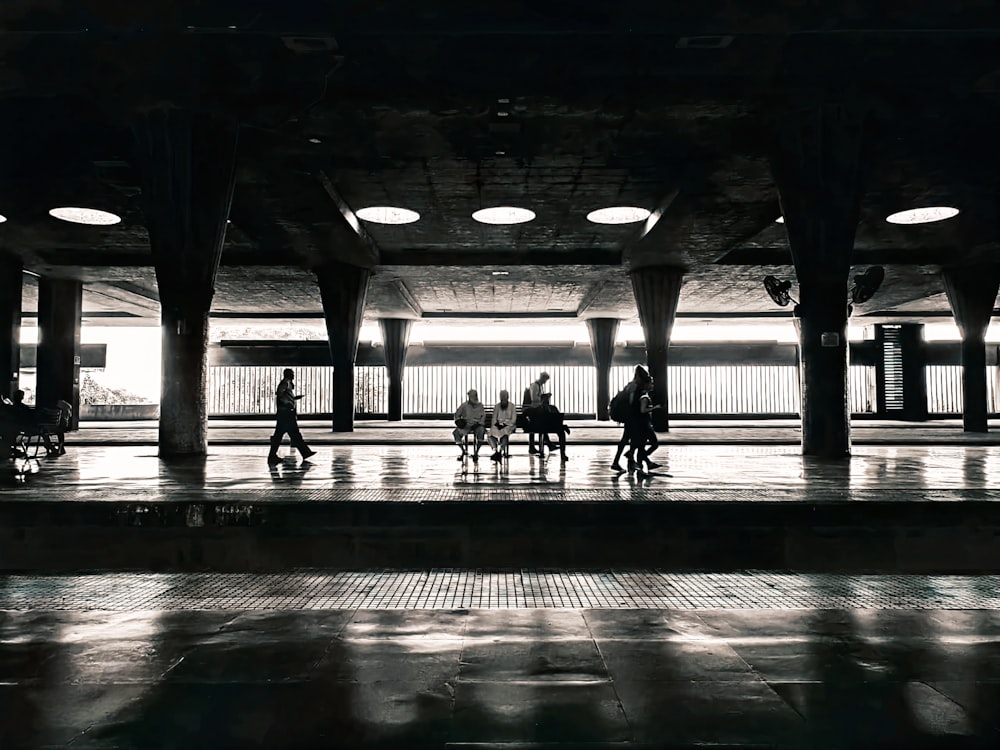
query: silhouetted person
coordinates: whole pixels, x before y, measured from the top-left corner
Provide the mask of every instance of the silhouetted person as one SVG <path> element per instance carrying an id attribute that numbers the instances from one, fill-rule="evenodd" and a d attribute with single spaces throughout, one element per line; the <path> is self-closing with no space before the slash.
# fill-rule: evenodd
<path id="1" fill-rule="evenodd" d="M 59 399 L 56 403 L 56 407 L 60 410 L 60 416 L 58 421 L 57 434 L 57 445 L 54 451 L 55 455 L 63 455 L 66 453 L 65 448 L 65 431 L 69 429 L 73 413 L 72 405 L 63 399 Z"/>
<path id="2" fill-rule="evenodd" d="M 541 407 L 544 386 L 550 378 L 549 373 L 542 371 L 537 379 L 531 383 L 528 389 L 529 403 L 526 403 L 523 410 L 525 414 L 529 428 L 529 454 L 543 453 L 546 445 L 551 449 L 556 448 L 549 439 L 547 434 L 540 433 L 537 427 L 537 422 L 532 424 L 532 417 Z M 538 448 L 535 447 L 535 436 L 538 432 Z"/>
<path id="3" fill-rule="evenodd" d="M 635 452 L 634 466 L 638 477 L 643 478 L 647 474 L 643 471 L 644 463 L 648 471 L 660 466 L 647 457 L 658 448 L 659 442 L 652 425 L 651 418 L 651 412 L 662 407 L 658 405 L 653 405 L 651 397 L 654 382 L 651 376 L 638 390 L 635 403 L 630 405 L 630 412 L 634 415 L 631 425 L 628 429 L 631 441 L 629 451 L 629 467 L 633 467 L 633 459 L 631 454 Z"/>
<path id="4" fill-rule="evenodd" d="M 19 388 L 14 394 L 12 408 L 19 419 L 25 424 L 31 424 L 35 422 L 35 409 L 24 403 L 25 392 Z"/>
<path id="5" fill-rule="evenodd" d="M 298 450 L 304 460 L 315 454 L 306 444 L 303 439 L 297 423 L 296 402 L 301 399 L 304 395 L 296 395 L 294 391 L 294 371 L 286 368 L 283 372 L 283 378 L 276 390 L 276 428 L 270 439 L 270 452 L 267 460 L 269 465 L 278 464 L 281 460 L 277 453 L 285 433 L 289 435 L 291 445 Z"/>
<path id="6" fill-rule="evenodd" d="M 659 444 L 647 413 L 656 408 L 647 403 L 643 408 L 642 395 L 653 388 L 653 380 L 643 365 L 636 365 L 634 378 L 623 389 L 627 397 L 628 411 L 625 418 L 625 425 L 615 453 L 615 460 L 611 462 L 611 468 L 620 473 L 625 471 L 618 462 L 627 446 L 631 446 L 625 455 L 628 460 L 629 471 L 636 467 L 633 454 L 637 440 L 641 438 L 644 442 L 651 442 L 653 446 L 644 457 L 651 469 L 660 465 L 648 460 L 648 454 L 653 452 Z"/>
<path id="7" fill-rule="evenodd" d="M 17 437 L 21 430 L 20 414 L 15 411 L 13 402 L 4 395 L 0 400 L 0 458 L 6 459 L 14 456 L 16 451 L 15 444 Z"/>
<path id="8" fill-rule="evenodd" d="M 551 404 L 550 400 L 551 394 L 546 393 L 541 396 L 541 405 L 535 412 L 533 419 L 540 431 L 540 442 L 543 434 L 551 450 L 556 449 L 548 439 L 548 433 L 557 433 L 559 440 L 559 448 L 562 462 L 569 461 L 566 452 L 566 436 L 570 430 L 565 424 L 563 415 L 555 405 Z"/>
<path id="9" fill-rule="evenodd" d="M 18 389 L 14 394 L 12 400 L 4 399 L 0 408 L 0 434 L 4 443 L 3 454 L 7 457 L 12 456 L 25 457 L 24 452 L 15 444 L 20 433 L 37 428 L 36 414 L 35 409 L 24 403 L 25 391 Z"/>

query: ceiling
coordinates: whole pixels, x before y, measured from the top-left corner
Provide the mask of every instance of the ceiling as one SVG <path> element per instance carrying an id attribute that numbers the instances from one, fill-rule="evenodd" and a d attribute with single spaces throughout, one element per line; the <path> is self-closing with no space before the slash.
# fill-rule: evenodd
<path id="1" fill-rule="evenodd" d="M 847 91 L 870 111 L 869 171 L 854 255 L 855 266 L 886 265 L 886 281 L 872 300 L 855 311 L 856 321 L 923 320 L 949 315 L 939 265 L 1000 253 L 997 127 L 1000 114 L 1000 12 L 988 1 L 841 3 L 779 2 L 542 3 L 519 0 L 483 4 L 455 0 L 424 4 L 390 0 L 320 4 L 306 0 L 217 0 L 126 4 L 104 0 L 6 0 L 0 6 L 0 210 L 0 250 L 21 257 L 29 272 L 84 280 L 84 313 L 91 320 L 152 323 L 158 319 L 158 302 L 129 122 L 146 107 L 194 107 L 241 120 L 237 182 L 212 311 L 220 317 L 315 316 L 322 310 L 312 267 L 326 259 L 354 260 L 360 249 L 373 266 L 365 318 L 580 320 L 595 316 L 637 320 L 627 270 L 638 263 L 673 263 L 687 269 L 678 310 L 681 317 L 747 319 L 787 315 L 762 292 L 764 274 L 795 279 L 768 158 L 773 123 L 783 110 Z M 397 205 L 420 212 L 420 221 L 399 227 L 364 222 L 362 236 L 343 234 L 355 211 L 370 205 Z M 46 215 L 54 205 L 84 205 L 119 213 L 124 221 L 108 228 L 66 224 Z M 919 226 L 889 225 L 884 216 L 904 208 L 945 204 L 962 209 L 956 219 Z M 586 213 L 610 205 L 634 205 L 653 210 L 655 221 L 613 226 L 590 223 Z M 479 225 L 470 214 L 493 204 L 521 206 L 536 212 L 533 222 L 509 226 Z M 35 307 L 35 276 L 27 275 L 24 310 Z"/>

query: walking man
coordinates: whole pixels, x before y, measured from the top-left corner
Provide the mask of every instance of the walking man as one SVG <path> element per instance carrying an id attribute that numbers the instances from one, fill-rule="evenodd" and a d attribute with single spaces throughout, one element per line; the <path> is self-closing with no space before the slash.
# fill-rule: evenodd
<path id="1" fill-rule="evenodd" d="M 298 450 L 304 460 L 315 454 L 306 444 L 303 439 L 297 423 L 296 408 L 296 403 L 304 395 L 296 395 L 294 391 L 294 371 L 286 368 L 283 372 L 283 378 L 276 390 L 276 428 L 270 439 L 270 450 L 267 461 L 270 466 L 281 462 L 277 452 L 285 433 L 289 435 L 292 446 Z"/>

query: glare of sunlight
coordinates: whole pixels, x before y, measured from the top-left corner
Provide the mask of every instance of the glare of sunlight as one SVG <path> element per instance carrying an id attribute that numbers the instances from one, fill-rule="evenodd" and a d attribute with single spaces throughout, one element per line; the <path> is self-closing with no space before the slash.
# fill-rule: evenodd
<path id="1" fill-rule="evenodd" d="M 83 326 L 81 330 L 81 343 L 91 344 L 98 343 L 108 344 L 105 369 L 96 379 L 105 387 L 125 390 L 133 394 L 144 397 L 153 402 L 158 402 L 160 397 L 161 355 L 160 327 L 113 327 Z"/>

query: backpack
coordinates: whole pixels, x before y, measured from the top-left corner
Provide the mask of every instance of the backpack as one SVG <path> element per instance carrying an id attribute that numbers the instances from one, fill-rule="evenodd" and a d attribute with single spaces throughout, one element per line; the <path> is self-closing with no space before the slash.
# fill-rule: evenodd
<path id="1" fill-rule="evenodd" d="M 530 385 L 524 389 L 522 402 L 522 406 L 526 407 L 530 407 L 532 405 L 531 390 Z"/>
<path id="2" fill-rule="evenodd" d="M 629 395 L 627 386 L 617 393 L 611 400 L 609 406 L 609 415 L 612 420 L 621 423 L 625 422 L 629 413 Z"/>

